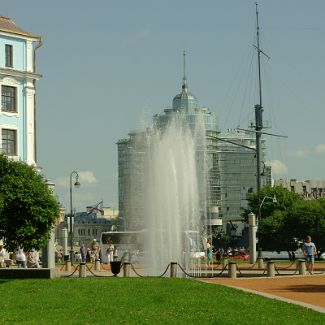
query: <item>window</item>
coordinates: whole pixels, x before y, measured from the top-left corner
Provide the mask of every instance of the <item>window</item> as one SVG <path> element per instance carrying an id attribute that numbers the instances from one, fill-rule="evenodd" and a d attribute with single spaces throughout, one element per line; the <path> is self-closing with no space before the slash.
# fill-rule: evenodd
<path id="1" fill-rule="evenodd" d="M 2 93 L 2 111 L 6 112 L 10 112 L 14 113 L 17 112 L 16 105 L 16 87 L 6 86 L 3 85 L 1 89 Z"/>
<path id="2" fill-rule="evenodd" d="M 10 45 L 6 44 L 5 47 L 5 66 L 8 67 L 13 67 L 13 50 L 12 45 Z"/>
<path id="3" fill-rule="evenodd" d="M 2 151 L 4 154 L 11 155 L 16 155 L 17 153 L 17 132 L 16 130 L 6 129 L 2 129 Z"/>

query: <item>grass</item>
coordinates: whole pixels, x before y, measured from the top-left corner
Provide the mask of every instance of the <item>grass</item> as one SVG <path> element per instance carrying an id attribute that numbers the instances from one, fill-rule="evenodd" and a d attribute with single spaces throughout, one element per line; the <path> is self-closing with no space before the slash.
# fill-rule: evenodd
<path id="1" fill-rule="evenodd" d="M 302 307 L 270 299 L 233 289 L 186 279 L 154 278 L 75 278 L 73 279 L 38 280 L 0 280 L 2 301 L 0 323 L 25 324 L 173 324 L 285 324 L 325 324 L 325 315 Z"/>

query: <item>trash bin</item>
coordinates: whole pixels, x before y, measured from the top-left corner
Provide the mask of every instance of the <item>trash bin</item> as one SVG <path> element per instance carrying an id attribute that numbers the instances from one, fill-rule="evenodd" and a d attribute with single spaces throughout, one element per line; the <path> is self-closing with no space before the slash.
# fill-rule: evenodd
<path id="1" fill-rule="evenodd" d="M 115 276 L 120 273 L 121 265 L 121 261 L 112 261 L 110 262 L 111 270 L 111 271 L 114 275 Z"/>
<path id="2" fill-rule="evenodd" d="M 64 255 L 64 262 L 69 261 L 70 260 L 70 256 L 68 255 Z"/>

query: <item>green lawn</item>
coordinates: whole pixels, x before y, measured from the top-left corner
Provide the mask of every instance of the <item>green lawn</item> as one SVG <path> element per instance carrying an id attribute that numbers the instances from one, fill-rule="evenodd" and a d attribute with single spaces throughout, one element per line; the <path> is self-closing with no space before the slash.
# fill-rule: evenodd
<path id="1" fill-rule="evenodd" d="M 2 300 L 0 323 L 23 324 L 158 324 L 298 324 L 325 324 L 325 314 L 318 313 L 301 307 L 247 293 L 237 290 L 187 279 L 153 278 L 115 278 L 85 278 L 42 280 L 0 280 L 1 296 Z"/>

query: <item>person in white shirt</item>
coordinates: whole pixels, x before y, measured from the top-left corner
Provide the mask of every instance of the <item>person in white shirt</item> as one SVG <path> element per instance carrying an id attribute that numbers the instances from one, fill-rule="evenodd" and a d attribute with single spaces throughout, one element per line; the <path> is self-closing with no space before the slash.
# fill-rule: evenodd
<path id="1" fill-rule="evenodd" d="M 5 267 L 5 262 L 6 252 L 4 248 L 3 249 L 3 245 L 0 245 L 0 267 L 3 268 Z"/>
<path id="2" fill-rule="evenodd" d="M 110 239 L 108 242 L 108 247 L 106 251 L 107 259 L 108 263 L 112 262 L 114 259 L 114 252 L 115 248 L 112 240 Z"/>
<path id="3" fill-rule="evenodd" d="M 16 263 L 19 269 L 20 268 L 26 268 L 26 256 L 23 250 L 19 247 L 18 247 L 15 252 Z"/>

